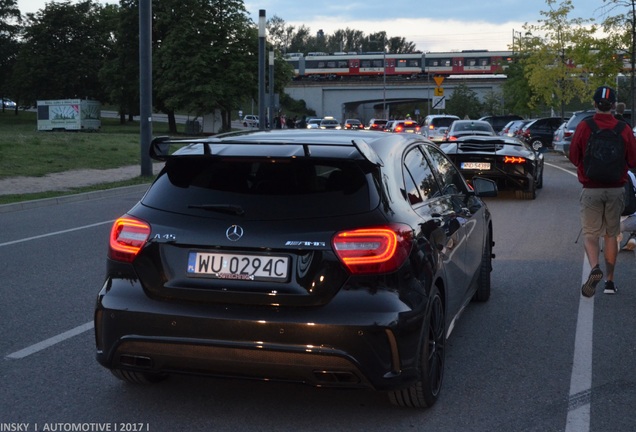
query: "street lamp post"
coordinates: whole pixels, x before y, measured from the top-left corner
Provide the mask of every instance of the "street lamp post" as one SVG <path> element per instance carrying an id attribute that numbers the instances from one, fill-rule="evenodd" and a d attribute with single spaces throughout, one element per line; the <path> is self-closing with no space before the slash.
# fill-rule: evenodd
<path id="1" fill-rule="evenodd" d="M 151 0 L 140 0 L 139 5 L 139 56 L 140 78 L 140 130 L 141 152 L 141 176 L 152 176 L 153 173 L 152 162 L 150 158 L 149 151 L 152 139 L 152 30 L 152 4 Z"/>
<path id="2" fill-rule="evenodd" d="M 270 129 L 273 128 L 274 122 L 273 123 L 274 100 L 274 52 L 273 50 L 269 52 L 269 111 L 268 120 L 270 127 Z"/>
<path id="3" fill-rule="evenodd" d="M 258 94 L 259 123 L 259 130 L 264 130 L 266 127 L 265 123 L 266 115 L 265 88 L 265 46 L 266 26 L 265 28 L 266 21 L 265 16 L 266 18 L 265 10 L 261 9 L 259 12 L 258 39 L 258 90 L 259 96 Z"/>

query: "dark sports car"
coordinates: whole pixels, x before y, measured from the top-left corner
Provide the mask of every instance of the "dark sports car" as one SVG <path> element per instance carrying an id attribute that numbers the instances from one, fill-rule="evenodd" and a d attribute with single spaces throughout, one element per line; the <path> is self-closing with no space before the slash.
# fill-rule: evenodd
<path id="1" fill-rule="evenodd" d="M 294 129 L 221 135 L 195 141 L 154 140 L 152 155 L 166 165 L 140 202 L 114 223 L 111 233 L 105 280 L 95 308 L 96 359 L 118 378 L 135 383 L 150 383 L 176 373 L 301 382 L 318 386 L 369 388 L 387 392 L 395 405 L 424 408 L 435 403 L 442 386 L 446 342 L 459 316 L 471 300 L 489 300 L 493 234 L 490 212 L 479 196 L 497 196 L 496 184 L 488 179 L 474 179 L 472 190 L 447 156 L 435 145 L 418 134 L 395 134 L 378 131 L 306 130 Z"/>
<path id="2" fill-rule="evenodd" d="M 460 169 L 463 175 L 469 180 L 475 176 L 485 177 L 497 181 L 499 189 L 514 189 L 517 197 L 524 199 L 536 199 L 536 190 L 543 187 L 544 156 L 535 150 L 528 144 L 516 138 L 501 136 L 463 136 L 452 142 L 443 143 L 440 147 L 453 161 Z"/>

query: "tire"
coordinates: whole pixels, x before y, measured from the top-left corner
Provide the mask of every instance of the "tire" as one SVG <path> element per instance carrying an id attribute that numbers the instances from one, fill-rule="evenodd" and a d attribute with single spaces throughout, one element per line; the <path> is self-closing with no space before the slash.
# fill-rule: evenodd
<path id="1" fill-rule="evenodd" d="M 532 200 L 536 199 L 536 185 L 535 183 L 534 178 L 529 181 L 529 189 L 527 190 L 515 190 L 515 195 L 517 199 Z"/>
<path id="2" fill-rule="evenodd" d="M 157 383 L 164 380 L 168 377 L 163 374 L 156 374 L 133 371 L 118 369 L 110 369 L 110 371 L 113 375 L 119 379 L 128 383 L 140 385 L 147 385 Z"/>
<path id="3" fill-rule="evenodd" d="M 389 392 L 389 399 L 392 404 L 403 407 L 428 408 L 435 404 L 442 386 L 444 370 L 446 341 L 445 336 L 445 310 L 438 289 L 434 286 L 431 290 L 429 303 L 424 322 L 423 333 L 417 367 L 417 380 L 410 387 Z"/>
<path id="4" fill-rule="evenodd" d="M 542 141 L 538 139 L 535 139 L 531 141 L 531 145 L 534 150 L 538 152 L 539 151 L 544 147 L 544 145 Z"/>
<path id="5" fill-rule="evenodd" d="M 489 300 L 491 292 L 491 282 L 492 260 L 491 239 L 489 234 L 486 239 L 486 243 L 483 250 L 478 279 L 477 280 L 477 289 L 472 298 L 474 302 L 485 302 Z"/>
<path id="6" fill-rule="evenodd" d="M 543 187 L 543 169 L 541 169 L 541 172 L 538 180 L 536 184 L 536 188 L 538 189 L 542 189 Z"/>

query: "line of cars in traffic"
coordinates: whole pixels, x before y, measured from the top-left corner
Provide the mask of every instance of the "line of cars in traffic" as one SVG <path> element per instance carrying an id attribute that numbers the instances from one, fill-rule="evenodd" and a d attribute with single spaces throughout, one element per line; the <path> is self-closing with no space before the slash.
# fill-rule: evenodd
<path id="1" fill-rule="evenodd" d="M 544 157 L 538 147 L 533 147 L 526 139 L 498 134 L 492 124 L 498 125 L 507 118 L 486 117 L 478 120 L 461 119 L 453 114 L 428 115 L 421 123 L 412 119 L 389 120 L 372 118 L 365 127 L 358 119 L 348 119 L 342 124 L 333 117 L 307 119 L 307 129 L 324 130 L 359 130 L 380 131 L 392 133 L 420 135 L 438 145 L 456 164 L 464 176 L 471 182 L 474 177 L 480 176 L 494 180 L 499 188 L 514 190 L 517 197 L 523 199 L 535 199 L 537 190 L 543 187 L 543 171 Z"/>

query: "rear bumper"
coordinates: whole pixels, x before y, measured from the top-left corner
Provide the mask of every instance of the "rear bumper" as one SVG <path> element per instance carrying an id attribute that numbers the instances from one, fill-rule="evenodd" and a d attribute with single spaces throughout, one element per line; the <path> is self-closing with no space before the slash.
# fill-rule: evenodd
<path id="1" fill-rule="evenodd" d="M 327 306 L 316 308 L 281 308 L 173 303 L 148 298 L 137 283 L 121 280 L 109 280 L 98 296 L 95 314 L 95 328 L 98 362 L 107 368 L 132 370 L 151 373 L 180 373 L 300 382 L 317 386 L 368 388 L 386 390 L 406 387 L 416 379 L 415 364 L 419 347 L 423 311 L 419 312 L 408 308 L 393 292 L 344 291 Z"/>

